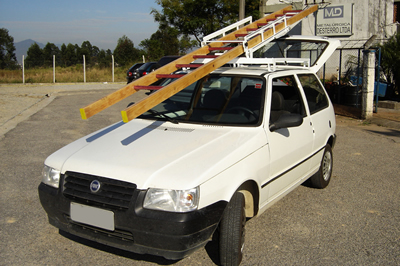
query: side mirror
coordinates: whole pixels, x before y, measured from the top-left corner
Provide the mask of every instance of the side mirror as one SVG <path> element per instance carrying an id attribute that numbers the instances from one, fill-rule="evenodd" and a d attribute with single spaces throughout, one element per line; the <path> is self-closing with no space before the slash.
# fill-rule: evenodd
<path id="1" fill-rule="evenodd" d="M 303 117 L 299 114 L 294 114 L 288 113 L 290 114 L 282 114 L 277 121 L 276 121 L 272 124 L 271 124 L 269 128 L 271 132 L 275 131 L 282 128 L 287 128 L 300 126 L 303 122 Z"/>

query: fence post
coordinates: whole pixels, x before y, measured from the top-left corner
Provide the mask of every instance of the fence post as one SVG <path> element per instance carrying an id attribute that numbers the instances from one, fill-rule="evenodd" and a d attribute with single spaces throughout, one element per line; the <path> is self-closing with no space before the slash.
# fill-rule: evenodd
<path id="1" fill-rule="evenodd" d="M 55 83 L 55 55 L 53 55 L 53 83 Z"/>
<path id="2" fill-rule="evenodd" d="M 85 55 L 83 55 L 83 64 L 84 78 L 84 83 L 86 83 L 86 68 Z"/>
<path id="3" fill-rule="evenodd" d="M 374 92 L 375 70 L 375 50 L 363 50 L 364 56 L 363 54 L 364 59 L 363 80 L 362 103 L 362 111 L 361 115 L 363 119 L 367 119 L 372 117 L 373 113 Z"/>
<path id="4" fill-rule="evenodd" d="M 112 55 L 112 82 L 114 82 L 114 55 Z"/>
<path id="5" fill-rule="evenodd" d="M 25 71 L 24 66 L 24 55 L 22 55 L 22 74 L 23 84 L 25 84 L 25 72 L 24 69 Z"/>

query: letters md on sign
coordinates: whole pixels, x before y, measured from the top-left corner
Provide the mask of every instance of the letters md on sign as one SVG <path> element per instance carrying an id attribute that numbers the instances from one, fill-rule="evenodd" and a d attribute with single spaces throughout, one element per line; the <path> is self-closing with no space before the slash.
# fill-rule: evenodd
<path id="1" fill-rule="evenodd" d="M 352 29 L 352 25 L 353 3 L 347 3 L 339 5 L 332 6 L 328 6 L 323 9 L 318 10 L 316 24 L 316 36 L 350 36 L 353 34 Z"/>

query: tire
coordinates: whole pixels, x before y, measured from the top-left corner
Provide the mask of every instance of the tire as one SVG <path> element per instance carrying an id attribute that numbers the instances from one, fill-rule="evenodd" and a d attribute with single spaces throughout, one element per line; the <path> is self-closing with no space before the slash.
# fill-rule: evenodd
<path id="1" fill-rule="evenodd" d="M 245 215 L 245 199 L 243 194 L 237 191 L 233 196 L 231 200 L 228 204 L 225 210 L 221 221 L 219 227 L 219 245 L 220 265 L 239 265 L 242 259 L 243 249 L 244 245 L 245 231 L 246 216 Z"/>
<path id="2" fill-rule="evenodd" d="M 331 178 L 333 166 L 333 158 L 331 146 L 328 143 L 325 148 L 324 152 L 318 172 L 312 176 L 309 180 L 312 187 L 316 188 L 321 189 L 325 188 L 329 183 Z"/>

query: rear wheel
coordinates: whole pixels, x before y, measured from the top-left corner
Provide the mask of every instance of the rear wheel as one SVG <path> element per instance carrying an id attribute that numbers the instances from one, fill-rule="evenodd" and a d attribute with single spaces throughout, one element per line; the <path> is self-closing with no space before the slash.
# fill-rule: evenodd
<path id="1" fill-rule="evenodd" d="M 327 144 L 324 151 L 323 157 L 321 161 L 320 167 L 317 173 L 312 176 L 309 180 L 312 187 L 319 188 L 321 189 L 326 187 L 329 183 L 331 178 L 333 165 L 333 157 L 331 147 L 329 144 Z"/>
<path id="2" fill-rule="evenodd" d="M 228 204 L 224 212 L 223 218 L 220 223 L 219 240 L 219 247 L 220 261 L 221 265 L 239 265 L 242 259 L 243 249 L 244 245 L 245 229 L 246 218 L 245 213 L 245 199 L 243 194 L 237 191 L 233 196 L 231 200 Z"/>

